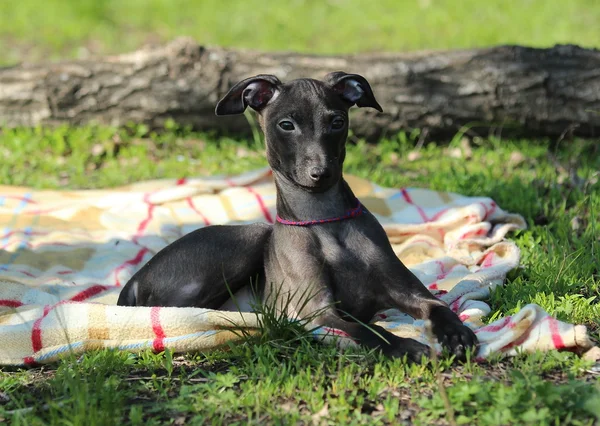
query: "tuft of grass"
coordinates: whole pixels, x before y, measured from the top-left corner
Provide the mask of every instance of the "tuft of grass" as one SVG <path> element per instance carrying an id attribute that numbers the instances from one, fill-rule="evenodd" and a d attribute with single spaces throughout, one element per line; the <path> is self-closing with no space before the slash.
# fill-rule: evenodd
<path id="1" fill-rule="evenodd" d="M 265 307 L 264 335 L 230 345 L 222 350 L 182 356 L 144 352 L 136 356 L 108 351 L 91 352 L 77 360 L 70 358 L 53 365 L 30 369 L 0 368 L 0 419 L 17 424 L 177 424 L 232 423 L 447 424 L 448 409 L 440 395 L 438 379 L 442 382 L 457 424 L 591 424 L 599 420 L 600 382 L 594 366 L 570 353 L 538 353 L 457 366 L 442 358 L 434 364 L 410 365 L 358 348 L 342 351 L 313 341 L 299 324 Z M 400 134 L 373 145 L 357 140 L 349 144 L 345 171 L 390 187 L 416 186 L 494 198 L 502 208 L 524 215 L 530 227 L 510 236 L 522 249 L 522 266 L 509 275 L 506 285 L 492 294 L 490 320 L 514 312 L 527 303 L 537 303 L 562 320 L 585 324 L 596 339 L 600 331 L 598 219 L 600 208 L 600 158 L 598 141 L 507 140 L 498 138 L 456 138 L 449 144 L 418 145 L 418 134 Z M 24 185 L 40 188 L 85 188 L 112 187 L 144 179 L 235 173 L 266 165 L 261 140 L 239 141 L 191 132 L 172 125 L 166 133 L 153 134 L 142 126 L 122 129 L 99 127 L 3 130 L 0 134 L 0 179 L 3 184 Z"/>
<path id="2" fill-rule="evenodd" d="M 263 301 L 262 291 L 258 290 L 254 282 L 250 282 L 251 292 L 257 296 L 255 300 L 250 303 L 252 310 L 256 315 L 258 328 L 260 333 L 249 332 L 246 328 L 240 328 L 238 324 L 232 323 L 232 331 L 249 344 L 270 345 L 283 348 L 287 348 L 301 341 L 312 341 L 313 332 L 319 327 L 310 327 L 311 322 L 329 307 L 327 307 L 311 312 L 307 312 L 311 300 L 316 296 L 310 293 L 310 288 L 301 289 L 297 288 L 292 290 L 281 284 L 271 283 L 266 285 L 265 292 L 268 296 Z M 242 312 L 233 293 L 229 290 L 230 295 L 238 311 Z"/>
<path id="3" fill-rule="evenodd" d="M 376 2 L 365 0 L 294 0 L 278 6 L 259 0 L 229 0 L 226 5 L 216 0 L 45 0 L 23 0 L 18 3 L 0 1 L 0 63 L 13 63 L 24 59 L 35 60 L 66 58 L 86 58 L 92 55 L 117 53 L 134 49 L 145 43 L 163 42 L 178 36 L 192 36 L 202 44 L 271 50 L 290 50 L 315 53 L 350 53 L 370 51 L 401 51 L 421 49 L 465 48 L 510 43 L 537 46 L 548 46 L 558 43 L 573 43 L 591 47 L 600 46 L 600 36 L 595 28 L 600 20 L 600 6 L 596 0 L 572 0 L 568 2 L 553 0 L 492 0 L 485 2 L 474 0 L 424 0 L 412 1 L 380 0 Z"/>

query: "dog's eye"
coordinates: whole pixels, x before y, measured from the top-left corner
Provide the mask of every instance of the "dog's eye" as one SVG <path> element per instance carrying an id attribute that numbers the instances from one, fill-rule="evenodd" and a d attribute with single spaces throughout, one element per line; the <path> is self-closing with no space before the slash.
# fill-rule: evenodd
<path id="1" fill-rule="evenodd" d="M 332 129 L 337 130 L 343 129 L 345 122 L 344 120 L 340 118 L 336 118 L 332 123 L 331 125 Z"/>
<path id="2" fill-rule="evenodd" d="M 295 129 L 294 124 L 290 121 L 283 121 L 278 124 L 280 128 L 284 130 L 285 131 L 291 131 Z"/>

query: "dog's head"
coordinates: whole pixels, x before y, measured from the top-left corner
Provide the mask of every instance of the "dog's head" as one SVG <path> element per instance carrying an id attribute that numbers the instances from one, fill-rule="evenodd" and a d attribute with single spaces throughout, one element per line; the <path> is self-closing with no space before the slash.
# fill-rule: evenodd
<path id="1" fill-rule="evenodd" d="M 259 75 L 244 80 L 235 85 L 218 103 L 216 109 L 216 115 L 242 114 L 248 106 L 259 114 L 259 121 L 266 138 L 267 158 L 272 169 L 280 176 L 308 191 L 323 192 L 331 187 L 340 180 L 345 153 L 345 147 L 348 131 L 348 111 L 351 106 L 370 107 L 382 111 L 373 94 L 371 87 L 365 78 L 359 75 L 334 72 L 327 75 L 323 81 L 311 79 L 299 79 L 283 84 L 274 75 Z"/>

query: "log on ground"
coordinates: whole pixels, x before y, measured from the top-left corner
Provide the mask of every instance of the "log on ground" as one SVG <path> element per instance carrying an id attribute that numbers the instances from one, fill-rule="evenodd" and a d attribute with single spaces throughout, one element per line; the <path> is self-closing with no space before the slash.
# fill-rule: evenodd
<path id="1" fill-rule="evenodd" d="M 133 122 L 161 128 L 168 119 L 201 131 L 217 130 L 235 134 L 249 134 L 250 127 L 245 117 L 215 117 L 214 112 L 215 103 L 234 84 L 245 77 L 262 73 L 275 74 L 283 81 L 301 77 L 321 78 L 329 72 L 339 70 L 361 74 L 369 80 L 384 111 L 383 115 L 367 109 L 355 110 L 352 115 L 352 127 L 356 135 L 372 139 L 403 130 L 419 129 L 433 137 L 450 137 L 465 126 L 482 135 L 491 132 L 506 134 L 560 137 L 567 133 L 592 138 L 600 134 L 600 51 L 566 44 L 544 49 L 515 46 L 504 46 L 468 50 L 328 56 L 250 51 L 201 46 L 186 37 L 163 46 L 145 48 L 132 53 L 89 60 L 20 65 L 0 68 L 0 125 L 12 127 L 65 124 L 76 125 L 95 123 L 120 126 Z"/>

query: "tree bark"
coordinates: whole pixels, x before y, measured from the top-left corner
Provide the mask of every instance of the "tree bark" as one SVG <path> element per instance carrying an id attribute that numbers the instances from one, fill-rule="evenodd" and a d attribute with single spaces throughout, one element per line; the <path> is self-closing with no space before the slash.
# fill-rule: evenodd
<path id="1" fill-rule="evenodd" d="M 251 129 L 245 117 L 215 117 L 214 112 L 215 103 L 236 82 L 248 76 L 263 73 L 275 74 L 283 81 L 301 77 L 321 78 L 330 71 L 339 70 L 361 74 L 369 80 L 385 112 L 381 114 L 367 109 L 354 111 L 351 125 L 355 134 L 369 138 L 417 128 L 437 137 L 452 136 L 465 125 L 484 135 L 491 131 L 514 135 L 559 136 L 568 133 L 594 138 L 600 134 L 600 51 L 565 45 L 544 49 L 508 46 L 469 50 L 396 54 L 368 54 L 349 56 L 318 56 L 289 53 L 269 53 L 201 46 L 184 37 L 164 46 L 144 49 L 128 54 L 91 60 L 43 64 L 24 64 L 0 69 L 0 123 L 10 127 L 64 124 L 78 125 L 93 122 L 112 125 L 123 125 L 130 122 L 146 124 L 160 129 L 168 118 L 197 130 L 218 130 L 236 134 L 248 133 Z"/>

